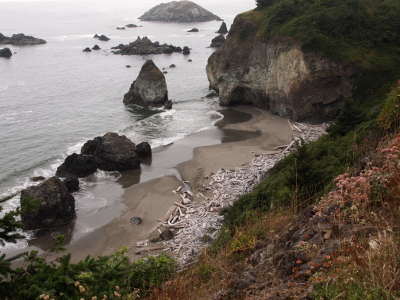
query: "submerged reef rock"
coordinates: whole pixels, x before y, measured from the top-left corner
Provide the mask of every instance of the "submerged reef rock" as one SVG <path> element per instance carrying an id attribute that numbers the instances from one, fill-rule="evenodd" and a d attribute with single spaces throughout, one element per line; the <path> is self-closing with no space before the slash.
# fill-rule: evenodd
<path id="1" fill-rule="evenodd" d="M 297 42 L 289 37 L 276 36 L 268 38 L 259 38 L 257 34 L 259 29 L 254 23 L 243 18 L 236 18 L 230 30 L 228 37 L 221 47 L 210 56 L 206 69 L 211 89 L 219 92 L 220 104 L 224 106 L 240 104 L 251 104 L 261 108 L 270 109 L 272 113 L 298 121 L 320 122 L 332 119 L 342 107 L 344 100 L 352 95 L 354 80 L 359 71 L 353 64 L 343 64 L 313 52 L 303 50 Z"/>
<path id="2" fill-rule="evenodd" d="M 205 9 L 193 2 L 189 1 L 174 1 L 167 3 L 162 3 L 154 7 L 138 18 L 143 21 L 151 21 L 174 22 L 179 22 L 183 23 L 188 22 L 202 22 L 215 20 L 222 21 L 222 19 Z"/>
<path id="3" fill-rule="evenodd" d="M 129 55 L 138 55 L 161 54 L 169 54 L 174 52 L 178 52 L 178 53 L 182 52 L 182 48 L 176 46 L 165 44 L 161 44 L 157 41 L 153 43 L 147 36 L 142 38 L 138 37 L 135 41 L 130 43 L 126 45 L 121 44 L 115 47 L 112 47 L 112 49 L 116 49 L 118 50 L 113 52 L 114 54 Z"/>
<path id="4" fill-rule="evenodd" d="M 147 60 L 142 67 L 140 72 L 136 80 L 132 84 L 129 91 L 125 94 L 123 102 L 126 104 L 134 104 L 139 105 L 145 107 L 162 107 L 167 103 L 168 99 L 168 94 L 166 82 L 164 75 L 154 63 L 152 60 Z"/>
<path id="5" fill-rule="evenodd" d="M 20 202 L 22 207 L 26 204 L 25 201 L 31 202 L 33 207 L 32 209 L 23 210 L 21 214 L 21 220 L 24 225 L 24 230 L 33 230 L 45 228 L 51 228 L 69 224 L 74 220 L 75 214 L 75 200 L 66 187 L 59 178 L 54 176 L 36 186 L 29 187 L 21 192 Z"/>
<path id="6" fill-rule="evenodd" d="M 43 44 L 47 43 L 45 40 L 33 37 L 34 36 L 26 36 L 22 33 L 17 34 L 13 34 L 11 37 L 7 37 L 0 33 L 0 44 L 22 45 L 32 45 Z"/>

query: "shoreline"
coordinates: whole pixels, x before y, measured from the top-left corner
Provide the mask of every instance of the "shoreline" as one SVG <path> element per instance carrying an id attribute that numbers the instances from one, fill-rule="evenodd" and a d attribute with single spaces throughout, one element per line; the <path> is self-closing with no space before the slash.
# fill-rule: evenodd
<path id="1" fill-rule="evenodd" d="M 142 169 L 125 174 L 106 190 L 99 192 L 108 193 L 107 198 L 120 197 L 119 201 L 115 201 L 111 208 L 101 209 L 94 215 L 77 220 L 74 224 L 58 231 L 65 235 L 67 252 L 72 253 L 72 261 L 78 261 L 83 259 L 88 255 L 94 257 L 100 255 L 109 255 L 119 250 L 124 246 L 130 248 L 130 257 L 134 260 L 144 256 L 135 254 L 142 249 L 134 246 L 139 242 L 148 240 L 150 234 L 156 230 L 169 208 L 180 201 L 180 196 L 172 192 L 182 185 L 184 190 L 191 190 L 195 192 L 202 188 L 206 176 L 211 173 L 216 173 L 220 168 L 233 169 L 251 161 L 254 157 L 278 152 L 273 148 L 289 143 L 293 132 L 286 119 L 274 115 L 269 111 L 249 106 L 239 106 L 230 109 L 225 118 L 215 128 L 196 133 L 177 141 L 170 145 L 159 147 L 154 150 L 152 161 L 142 163 Z M 29 245 L 41 248 L 45 251 L 50 247 L 52 238 L 43 237 L 29 241 Z M 139 217 L 143 220 L 142 224 L 134 226 L 129 222 L 132 217 Z M 199 205 L 204 199 L 196 196 L 193 200 Z M 148 247 L 160 247 L 159 243 L 148 243 Z M 203 192 L 205 197 L 211 197 L 212 193 Z M 110 218 L 111 213 L 112 219 L 106 223 L 103 219 Z M 183 181 L 191 183 L 185 185 Z M 51 254 L 47 257 L 55 256 Z"/>
<path id="2" fill-rule="evenodd" d="M 203 186 L 205 177 L 212 172 L 217 172 L 220 168 L 231 169 L 251 161 L 254 157 L 277 152 L 274 148 L 290 141 L 293 132 L 286 119 L 277 116 L 268 111 L 250 106 L 240 106 L 231 109 L 240 115 L 244 113 L 252 116 L 243 121 L 226 119 L 218 126 L 227 133 L 221 137 L 221 143 L 207 145 L 207 130 L 187 137 L 174 143 L 175 150 L 188 145 L 193 145 L 188 159 L 173 166 L 174 172 L 136 184 L 124 189 L 123 200 L 126 207 L 120 214 L 104 226 L 95 230 L 76 243 L 68 246 L 68 251 L 72 252 L 74 262 L 83 259 L 89 254 L 93 256 L 113 254 L 124 246 L 130 248 L 130 258 L 134 260 L 144 256 L 135 253 L 141 252 L 145 255 L 158 252 L 150 252 L 141 251 L 150 248 L 159 248 L 165 245 L 165 249 L 170 247 L 165 244 L 148 242 L 151 233 L 164 228 L 159 224 L 171 206 L 180 201 L 180 196 L 173 192 L 180 186 L 195 193 Z M 137 216 L 143 219 L 142 224 L 134 226 L 129 223 L 130 218 Z M 198 205 L 202 203 L 204 199 L 200 197 L 194 197 L 193 203 Z M 159 160 L 175 156 L 171 153 L 164 153 Z M 147 248 L 136 247 L 137 244 L 146 240 Z M 188 154 L 181 151 L 175 155 L 183 156 Z M 204 191 L 203 195 L 208 198 L 211 194 Z M 193 147 L 195 143 L 203 145 Z M 165 166 L 161 166 L 161 170 L 166 170 Z M 154 165 L 160 166 L 160 161 Z M 148 176 L 142 176 L 142 180 Z M 168 152 L 168 148 L 163 150 Z"/>

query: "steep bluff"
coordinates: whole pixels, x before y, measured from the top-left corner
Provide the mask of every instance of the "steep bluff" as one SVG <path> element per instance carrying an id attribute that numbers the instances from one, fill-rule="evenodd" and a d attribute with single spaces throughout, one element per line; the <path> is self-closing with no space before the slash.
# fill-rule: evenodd
<path id="1" fill-rule="evenodd" d="M 350 64 L 344 65 L 312 52 L 303 51 L 299 43 L 289 37 L 275 36 L 267 39 L 260 37 L 259 28 L 255 24 L 239 15 L 235 20 L 224 44 L 210 56 L 206 69 L 211 88 L 219 92 L 220 100 L 220 105 L 250 104 L 267 109 L 278 115 L 300 121 L 320 122 L 331 119 L 336 116 L 343 104 L 344 99 L 351 96 L 355 78 L 360 70 Z"/>

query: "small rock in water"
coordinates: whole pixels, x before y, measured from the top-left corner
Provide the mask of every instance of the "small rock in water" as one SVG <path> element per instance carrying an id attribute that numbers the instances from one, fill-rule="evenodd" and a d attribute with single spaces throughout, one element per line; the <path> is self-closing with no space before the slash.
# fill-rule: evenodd
<path id="1" fill-rule="evenodd" d="M 82 51 L 85 52 L 91 52 L 92 50 L 88 47 L 87 47 Z"/>
<path id="2" fill-rule="evenodd" d="M 142 219 L 139 217 L 133 217 L 130 219 L 130 223 L 135 226 L 140 224 L 142 223 Z"/>
<path id="3" fill-rule="evenodd" d="M 131 66 L 130 65 L 126 65 L 126 68 L 131 68 Z"/>
<path id="4" fill-rule="evenodd" d="M 32 179 L 30 180 L 36 182 L 37 181 L 41 181 L 45 180 L 45 177 L 43 176 L 36 176 L 29 179 Z"/>

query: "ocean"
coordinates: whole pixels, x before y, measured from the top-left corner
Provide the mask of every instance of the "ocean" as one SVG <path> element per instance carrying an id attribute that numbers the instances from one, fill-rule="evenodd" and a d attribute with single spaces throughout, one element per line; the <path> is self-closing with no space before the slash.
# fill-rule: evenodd
<path id="1" fill-rule="evenodd" d="M 187 136 L 213 127 L 223 116 L 216 98 L 204 98 L 209 92 L 205 69 L 208 57 L 216 50 L 209 47 L 222 22 L 218 21 L 199 23 L 174 23 L 142 22 L 136 18 L 159 3 L 159 0 L 139 1 L 116 0 L 112 1 L 72 0 L 22 1 L 18 0 L 0 1 L 0 32 L 6 36 L 22 33 L 46 40 L 47 44 L 31 46 L 0 45 L 1 49 L 8 46 L 14 54 L 10 59 L 0 58 L 0 196 L 4 197 L 36 183 L 29 179 L 35 176 L 43 176 L 47 178 L 54 175 L 57 168 L 69 154 L 80 151 L 81 146 L 88 140 L 111 131 L 125 135 L 137 144 L 147 140 L 153 148 L 176 142 Z M 152 59 L 160 69 L 165 69 L 169 96 L 173 103 L 173 110 L 148 109 L 123 105 L 122 100 L 146 59 Z M 105 204 L 107 197 L 97 196 L 105 192 L 109 184 L 118 180 L 121 175 L 117 172 L 100 172 L 81 182 L 81 191 L 75 194 L 78 217 L 94 214 Z M 138 37 L 147 36 L 150 40 L 182 47 L 187 45 L 191 50 L 191 54 L 186 56 L 176 53 L 165 55 L 131 56 L 113 55 L 111 47 L 134 41 Z M 223 19 L 229 28 L 237 14 L 255 8 L 255 0 L 199 0 L 195 2 Z M 3 214 L 19 205 L 19 195 L 3 204 Z M 5 252 L 26 247 L 26 240 L 14 245 L 9 244 L 0 249 Z M 98 44 L 102 50 L 86 53 L 81 50 Z M 110 38 L 107 43 L 93 38 L 95 34 L 103 34 Z M 131 23 L 143 26 L 124 30 L 115 29 Z M 201 30 L 195 34 L 186 31 L 194 27 Z M 169 68 L 174 63 L 177 68 Z"/>

